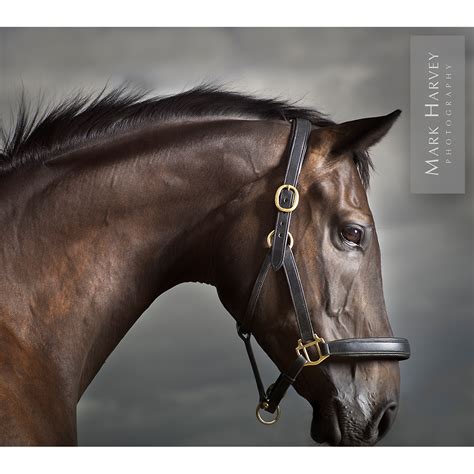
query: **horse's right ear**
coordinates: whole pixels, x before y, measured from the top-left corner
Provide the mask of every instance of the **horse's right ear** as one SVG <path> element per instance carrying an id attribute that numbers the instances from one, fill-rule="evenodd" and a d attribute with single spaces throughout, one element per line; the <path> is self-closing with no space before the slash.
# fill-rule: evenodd
<path id="1" fill-rule="evenodd" d="M 381 140 L 390 129 L 400 114 L 401 110 L 397 110 L 387 115 L 367 118 L 346 122 L 340 124 L 327 127 L 322 130 L 324 146 L 328 148 L 329 154 L 334 155 L 338 155 L 349 150 L 358 151 L 365 151 Z"/>

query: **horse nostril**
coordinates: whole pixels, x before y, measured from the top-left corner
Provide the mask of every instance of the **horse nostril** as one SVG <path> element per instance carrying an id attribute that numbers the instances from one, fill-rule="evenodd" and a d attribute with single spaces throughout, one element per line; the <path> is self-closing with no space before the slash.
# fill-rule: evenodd
<path id="1" fill-rule="evenodd" d="M 396 415 L 398 406 L 396 402 L 392 402 L 387 406 L 380 419 L 378 426 L 378 440 L 380 440 L 388 431 L 393 423 Z"/>

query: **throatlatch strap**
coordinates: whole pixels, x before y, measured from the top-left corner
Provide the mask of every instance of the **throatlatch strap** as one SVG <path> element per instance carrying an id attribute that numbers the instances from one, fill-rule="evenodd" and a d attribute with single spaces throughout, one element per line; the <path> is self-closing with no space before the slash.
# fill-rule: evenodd
<path id="1" fill-rule="evenodd" d="M 259 396 L 259 402 L 261 403 L 266 400 L 266 392 L 258 368 L 251 344 L 251 334 L 249 333 L 242 332 L 238 324 L 237 329 L 239 337 L 244 341 L 245 346 L 254 376 L 256 383 Z"/>
<path id="2" fill-rule="evenodd" d="M 296 187 L 304 158 L 306 153 L 308 138 L 311 132 L 312 123 L 304 119 L 295 119 L 292 123 L 292 128 L 290 140 L 291 145 L 288 164 L 283 184 Z M 283 263 L 291 217 L 292 212 L 284 212 L 278 211 L 272 246 L 272 266 L 274 270 L 280 269 Z M 288 189 L 282 189 L 279 195 L 279 203 L 282 208 L 291 208 L 295 197 L 294 192 Z"/>

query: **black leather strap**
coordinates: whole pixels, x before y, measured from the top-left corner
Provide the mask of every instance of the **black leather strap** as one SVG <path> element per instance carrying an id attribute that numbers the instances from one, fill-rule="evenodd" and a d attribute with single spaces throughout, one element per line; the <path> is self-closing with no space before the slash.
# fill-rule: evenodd
<path id="1" fill-rule="evenodd" d="M 352 358 L 368 358 L 404 360 L 410 358 L 410 348 L 408 340 L 404 338 L 398 338 L 391 337 L 387 338 L 360 338 L 342 339 L 319 344 L 323 355 L 330 355 L 331 357 Z"/>
<path id="2" fill-rule="evenodd" d="M 270 413 L 274 413 L 277 409 L 279 404 L 289 387 L 293 384 L 306 363 L 306 359 L 300 355 L 295 360 L 286 372 L 282 372 L 274 384 L 270 386 L 267 392 L 266 399 L 267 404 L 263 409 Z"/>
<path id="3" fill-rule="evenodd" d="M 307 342 L 313 340 L 313 335 L 314 333 L 307 304 L 305 297 L 303 288 L 292 249 L 288 247 L 284 255 L 284 269 L 288 284 L 295 312 L 301 338 L 303 342 Z"/>
<path id="4" fill-rule="evenodd" d="M 238 324 L 237 329 L 239 337 L 244 341 L 245 346 L 254 376 L 256 382 L 257 388 L 259 395 L 259 399 L 260 403 L 266 400 L 266 392 L 261 378 L 251 344 L 251 334 L 249 333 L 242 332 Z"/>
<path id="5" fill-rule="evenodd" d="M 304 158 L 306 153 L 308 138 L 311 132 L 311 122 L 303 119 L 295 119 L 292 123 L 288 164 L 283 184 L 291 185 L 296 187 Z M 274 270 L 278 270 L 283 264 L 284 257 L 291 218 L 291 212 L 286 212 L 278 211 L 272 247 L 272 266 Z M 288 189 L 284 189 L 280 194 L 279 204 L 285 208 L 290 208 L 293 203 L 294 193 Z"/>

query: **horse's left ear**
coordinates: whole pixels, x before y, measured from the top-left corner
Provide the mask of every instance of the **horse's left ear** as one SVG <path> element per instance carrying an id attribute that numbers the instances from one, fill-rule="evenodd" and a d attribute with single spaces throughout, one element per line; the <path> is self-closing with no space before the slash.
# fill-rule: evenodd
<path id="1" fill-rule="evenodd" d="M 397 110 L 387 115 L 383 116 L 367 118 L 346 122 L 331 127 L 331 141 L 330 148 L 332 153 L 337 154 L 350 150 L 359 151 L 366 150 L 381 140 L 390 129 L 400 114 L 401 110 Z"/>

